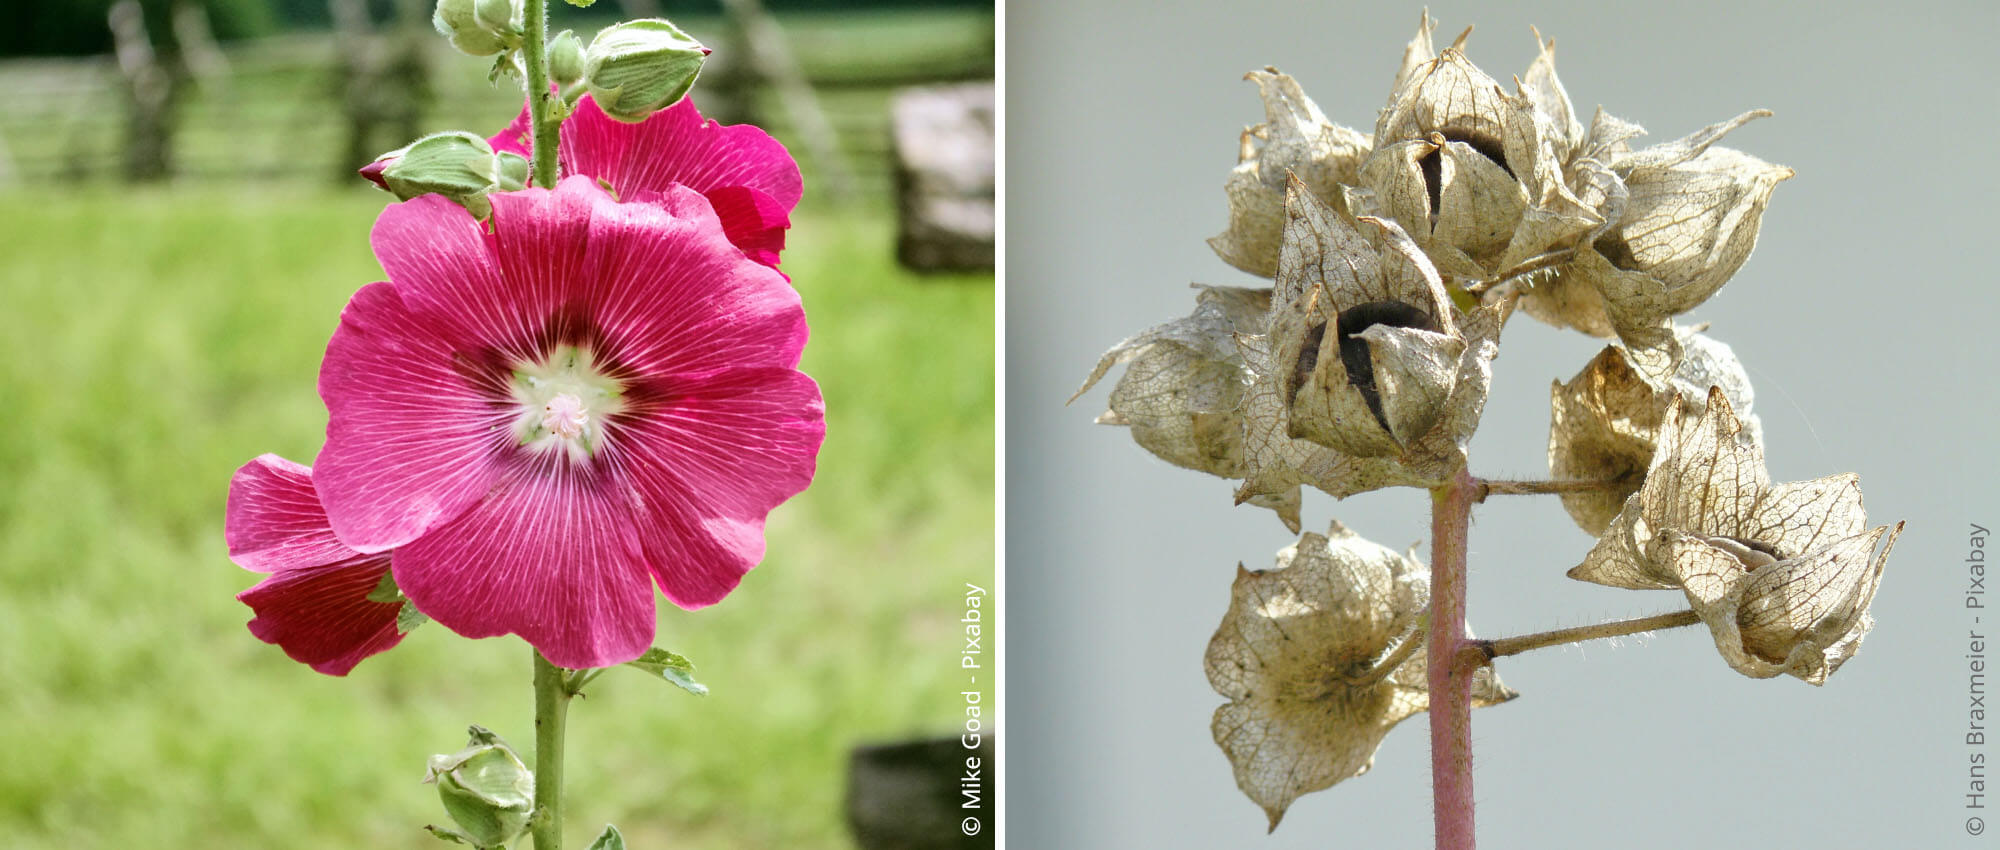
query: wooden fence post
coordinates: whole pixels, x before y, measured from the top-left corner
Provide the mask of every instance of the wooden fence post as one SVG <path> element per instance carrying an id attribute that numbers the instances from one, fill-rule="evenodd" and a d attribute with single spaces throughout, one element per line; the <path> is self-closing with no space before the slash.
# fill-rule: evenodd
<path id="1" fill-rule="evenodd" d="M 159 57 L 147 32 L 143 10 L 138 0 L 120 0 L 109 9 L 108 20 L 114 39 L 117 61 L 126 83 L 127 106 L 124 172 L 128 181 L 150 181 L 164 179 L 171 174 L 174 104 L 179 86 L 177 72 Z"/>

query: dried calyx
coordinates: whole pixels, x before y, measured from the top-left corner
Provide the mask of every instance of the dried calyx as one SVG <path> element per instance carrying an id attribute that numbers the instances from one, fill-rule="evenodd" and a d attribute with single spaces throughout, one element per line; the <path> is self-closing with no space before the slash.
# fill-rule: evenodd
<path id="1" fill-rule="evenodd" d="M 1563 493 L 1563 505 L 1579 526 L 1593 535 L 1602 533 L 1632 493 L 1637 492 L 1652 461 L 1668 408 L 1678 406 L 1685 414 L 1698 415 L 1705 407 L 1709 387 L 1719 387 L 1737 412 L 1741 424 L 1736 439 L 1747 444 L 1760 444 L 1761 427 L 1750 411 L 1753 395 L 1746 371 L 1729 346 L 1685 326 L 1675 332 L 1683 354 L 1672 375 L 1663 382 L 1649 381 L 1632 352 L 1621 345 L 1609 345 L 1567 384 L 1557 383 L 1551 389 L 1551 423 L 1548 456 L 1551 477 L 1558 480 L 1617 482 L 1597 491 Z"/>
<path id="2" fill-rule="evenodd" d="M 1867 613 L 1889 552 L 1903 525 L 1867 528 L 1858 481 L 1852 473 L 1774 486 L 1765 471 L 1761 446 L 1741 438 L 1744 429 L 1724 392 L 1714 387 L 1699 413 L 1671 406 L 1660 430 L 1660 444 L 1643 486 L 1631 496 L 1583 562 L 1568 573 L 1573 578 L 1617 587 L 1681 589 L 1709 629 L 1723 658 L 1738 672 L 1760 679 L 1786 673 L 1819 685 L 1854 653 L 1873 622 Z"/>
<path id="3" fill-rule="evenodd" d="M 1518 294 L 1529 313 L 1551 323 L 1621 340 L 1651 380 L 1664 380 L 1680 355 L 1670 319 L 1706 301 L 1748 259 L 1771 191 L 1792 171 L 1714 144 L 1730 131 L 1769 112 L 1755 109 L 1673 141 L 1634 151 L 1629 144 L 1643 129 L 1599 111 L 1587 127 L 1580 121 L 1554 69 L 1554 42 L 1537 39 L 1538 53 L 1511 95 L 1466 57 L 1467 32 L 1442 51 L 1432 46 L 1433 21 L 1423 17 L 1372 135 L 1332 124 L 1293 78 L 1269 68 L 1249 74 L 1264 99 L 1267 121 L 1245 132 L 1237 166 L 1226 183 L 1231 224 L 1209 243 L 1231 265 L 1267 277 L 1279 273 L 1287 172 L 1331 207 L 1351 216 L 1393 219 L 1426 255 L 1444 280 L 1496 299 Z"/>
<path id="4" fill-rule="evenodd" d="M 1274 569 L 1254 572 L 1239 567 L 1229 609 L 1208 647 L 1205 664 L 1211 685 L 1230 701 L 1217 709 L 1211 727 L 1216 742 L 1232 762 L 1239 788 L 1265 811 L 1273 830 L 1295 798 L 1366 772 L 1382 739 L 1399 721 L 1429 707 L 1421 622 L 1428 603 L 1429 569 L 1413 558 L 1362 538 L 1335 521 L 1325 536 L 1309 532 L 1279 554 Z M 1500 681 L 1489 663 L 1473 672 L 1472 691 L 1476 706 L 1496 705 L 1518 695 Z"/>

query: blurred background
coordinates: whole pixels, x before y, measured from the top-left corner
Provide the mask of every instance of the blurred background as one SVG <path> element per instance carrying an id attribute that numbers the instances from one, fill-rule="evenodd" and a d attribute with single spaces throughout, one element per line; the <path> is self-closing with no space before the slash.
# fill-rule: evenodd
<path id="1" fill-rule="evenodd" d="M 1720 294 L 1688 316 L 1731 345 L 1750 370 L 1774 480 L 1859 472 L 1872 524 L 1908 520 L 1872 609 L 1878 624 L 1856 657 L 1821 689 L 1790 678 L 1754 681 L 1727 669 L 1702 628 L 1530 653 L 1499 665 L 1520 700 L 1474 713 L 1475 781 L 1482 848 L 1974 847 L 1967 832 L 1968 631 L 1976 627 L 1963 606 L 1968 523 L 1997 519 L 1993 315 L 2000 302 L 1987 256 L 1997 180 L 1978 152 L 1997 134 L 1990 41 L 2000 19 L 1993 4 L 1926 0 L 1867 7 L 1732 0 L 1649 5 L 1549 0 L 1506 4 L 1429 0 L 1439 48 L 1476 23 L 1467 55 L 1508 89 L 1536 54 L 1530 26 L 1555 39 L 1560 79 L 1585 117 L 1600 104 L 1665 142 L 1758 106 L 1777 114 L 1736 130 L 1722 143 L 1797 170 L 1773 195 L 1755 254 Z M 1230 506 L 1234 483 L 1168 465 L 1136 446 L 1124 429 L 1093 425 L 1119 372 L 1070 407 L 1063 406 L 1102 352 L 1126 336 L 1192 309 L 1190 284 L 1267 285 L 1220 262 L 1203 242 L 1227 224 L 1223 187 L 1244 127 L 1265 120 L 1247 71 L 1271 64 L 1294 76 L 1333 122 L 1370 131 L 1425 3 L 1275 2 L 1130 4 L 1082 1 L 1009 3 L 1007 510 L 1010 610 L 1009 840 L 1022 847 L 1416 848 L 1432 843 L 1426 717 L 1413 717 L 1389 734 L 1370 773 L 1300 799 L 1268 839 L 1263 813 L 1238 791 L 1209 727 L 1219 698 L 1203 676 L 1202 654 L 1225 609 L 1236 564 L 1264 570 L 1293 536 L 1265 509 Z M 1486 638 L 1665 611 L 1685 605 L 1680 593 L 1613 590 L 1564 578 L 1592 544 L 1551 497 L 1500 497 L 1477 508 L 1471 538 L 1470 625 Z M 1517 316 L 1507 329 L 1471 464 L 1476 475 L 1545 478 L 1550 381 L 1569 380 L 1604 343 Z M 1428 537 L 1427 496 L 1405 488 L 1335 500 L 1308 492 L 1304 525 L 1322 533 L 1331 518 L 1397 550 Z"/>
<path id="2" fill-rule="evenodd" d="M 427 756 L 460 748 L 467 723 L 483 723 L 527 750 L 532 743 L 528 652 L 518 640 L 465 641 L 432 624 L 341 680 L 316 674 L 245 631 L 249 610 L 231 598 L 257 578 L 227 561 L 220 525 L 234 468 L 266 450 L 309 463 L 323 440 L 325 412 L 314 387 L 321 353 L 351 292 L 382 276 L 366 241 L 373 218 L 392 198 L 352 175 L 354 167 L 423 133 L 447 129 L 498 132 L 521 108 L 518 82 L 487 83 L 488 61 L 457 54 L 430 30 L 428 3 L 397 0 L 214 0 L 117 6 L 105 0 L 10 3 L 0 44 L 0 390 L 13 436 L 0 442 L 0 760 L 0 845 L 23 848 L 441 847 L 419 827 L 444 821 L 433 789 L 419 784 Z M 770 516 L 768 558 L 724 605 L 689 614 L 662 602 L 658 643 L 691 657 L 712 693 L 699 699 L 632 671 L 604 676 L 570 713 L 569 840 L 581 847 L 609 820 L 638 848 L 853 847 L 843 812 L 851 747 L 955 733 L 963 718 L 958 664 L 963 583 L 993 578 L 993 277 L 979 264 L 913 249 L 902 219 L 912 187 L 943 191 L 919 169 L 893 166 L 892 109 L 907 88 L 989 83 L 994 70 L 990 3 L 670 3 L 676 23 L 717 51 L 694 95 L 706 115 L 763 124 L 799 158 L 807 182 L 782 266 L 802 293 L 814 333 L 802 365 L 824 388 L 829 429 L 814 487 Z M 579 31 L 662 10 L 649 0 L 602 0 L 588 10 L 552 3 L 552 28 Z M 986 96 L 986 264 L 991 265 L 991 91 Z"/>

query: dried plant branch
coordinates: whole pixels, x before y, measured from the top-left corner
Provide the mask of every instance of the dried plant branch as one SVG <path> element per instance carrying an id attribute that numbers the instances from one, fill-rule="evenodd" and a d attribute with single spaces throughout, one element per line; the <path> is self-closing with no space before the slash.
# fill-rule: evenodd
<path id="1" fill-rule="evenodd" d="M 1697 624 L 1702 620 L 1693 609 L 1627 620 L 1614 621 L 1491 640 L 1472 640 L 1459 663 L 1483 664 L 1499 657 L 1514 655 L 1537 649 Z"/>

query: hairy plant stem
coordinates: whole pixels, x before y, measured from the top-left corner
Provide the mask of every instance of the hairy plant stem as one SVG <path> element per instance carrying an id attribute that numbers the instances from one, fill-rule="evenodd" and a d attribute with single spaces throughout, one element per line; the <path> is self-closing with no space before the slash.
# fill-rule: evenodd
<path id="1" fill-rule="evenodd" d="M 1371 687 L 1385 680 L 1423 645 L 1427 636 L 1431 613 L 1427 608 L 1415 625 L 1396 647 L 1388 653 L 1366 673 L 1348 680 L 1351 685 L 1357 688 Z"/>
<path id="2" fill-rule="evenodd" d="M 547 0 L 525 0 L 525 36 L 522 50 L 527 80 L 526 84 L 531 125 L 531 175 L 535 185 L 553 189 L 559 180 L 558 147 L 559 120 L 552 119 L 556 95 L 550 89 L 550 80 L 546 58 Z"/>
<path id="3" fill-rule="evenodd" d="M 1495 658 L 1517 654 L 1536 649 L 1597 639 L 1609 638 L 1662 629 L 1693 625 L 1702 622 L 1693 610 L 1675 612 L 1627 620 L 1614 621 L 1498 639 L 1470 641 L 1466 651 L 1471 657 L 1461 659 L 1462 663 L 1483 664 Z"/>
<path id="4" fill-rule="evenodd" d="M 1436 850 L 1471 850 L 1475 847 L 1470 742 L 1471 676 L 1475 667 L 1458 663 L 1468 642 L 1465 625 L 1467 544 L 1471 506 L 1482 492 L 1478 483 L 1462 468 L 1452 482 L 1432 490 L 1433 503 L 1430 614 L 1427 654 L 1435 836 Z"/>
<path id="5" fill-rule="evenodd" d="M 1598 480 L 1498 480 L 1474 479 L 1478 490 L 1476 501 L 1483 501 L 1489 495 L 1525 495 L 1581 493 L 1611 491 L 1630 483 L 1629 478 Z"/>
<path id="6" fill-rule="evenodd" d="M 535 695 L 535 805 L 530 828 L 536 850 L 560 850 L 562 839 L 562 803 L 564 740 L 567 706 L 573 694 L 567 673 L 544 658 L 538 650 L 533 650 L 533 683 Z M 522 49 L 526 75 L 530 121 L 531 173 L 534 184 L 553 189 L 560 178 L 557 153 L 560 121 L 553 118 L 553 102 L 546 60 L 547 0 L 525 0 L 525 37 Z"/>
<path id="7" fill-rule="evenodd" d="M 562 794 L 564 739 L 567 707 L 572 695 L 565 671 L 549 662 L 536 650 L 532 650 L 533 660 L 535 703 L 535 797 L 530 829 L 536 850 L 559 850 L 562 838 Z"/>

